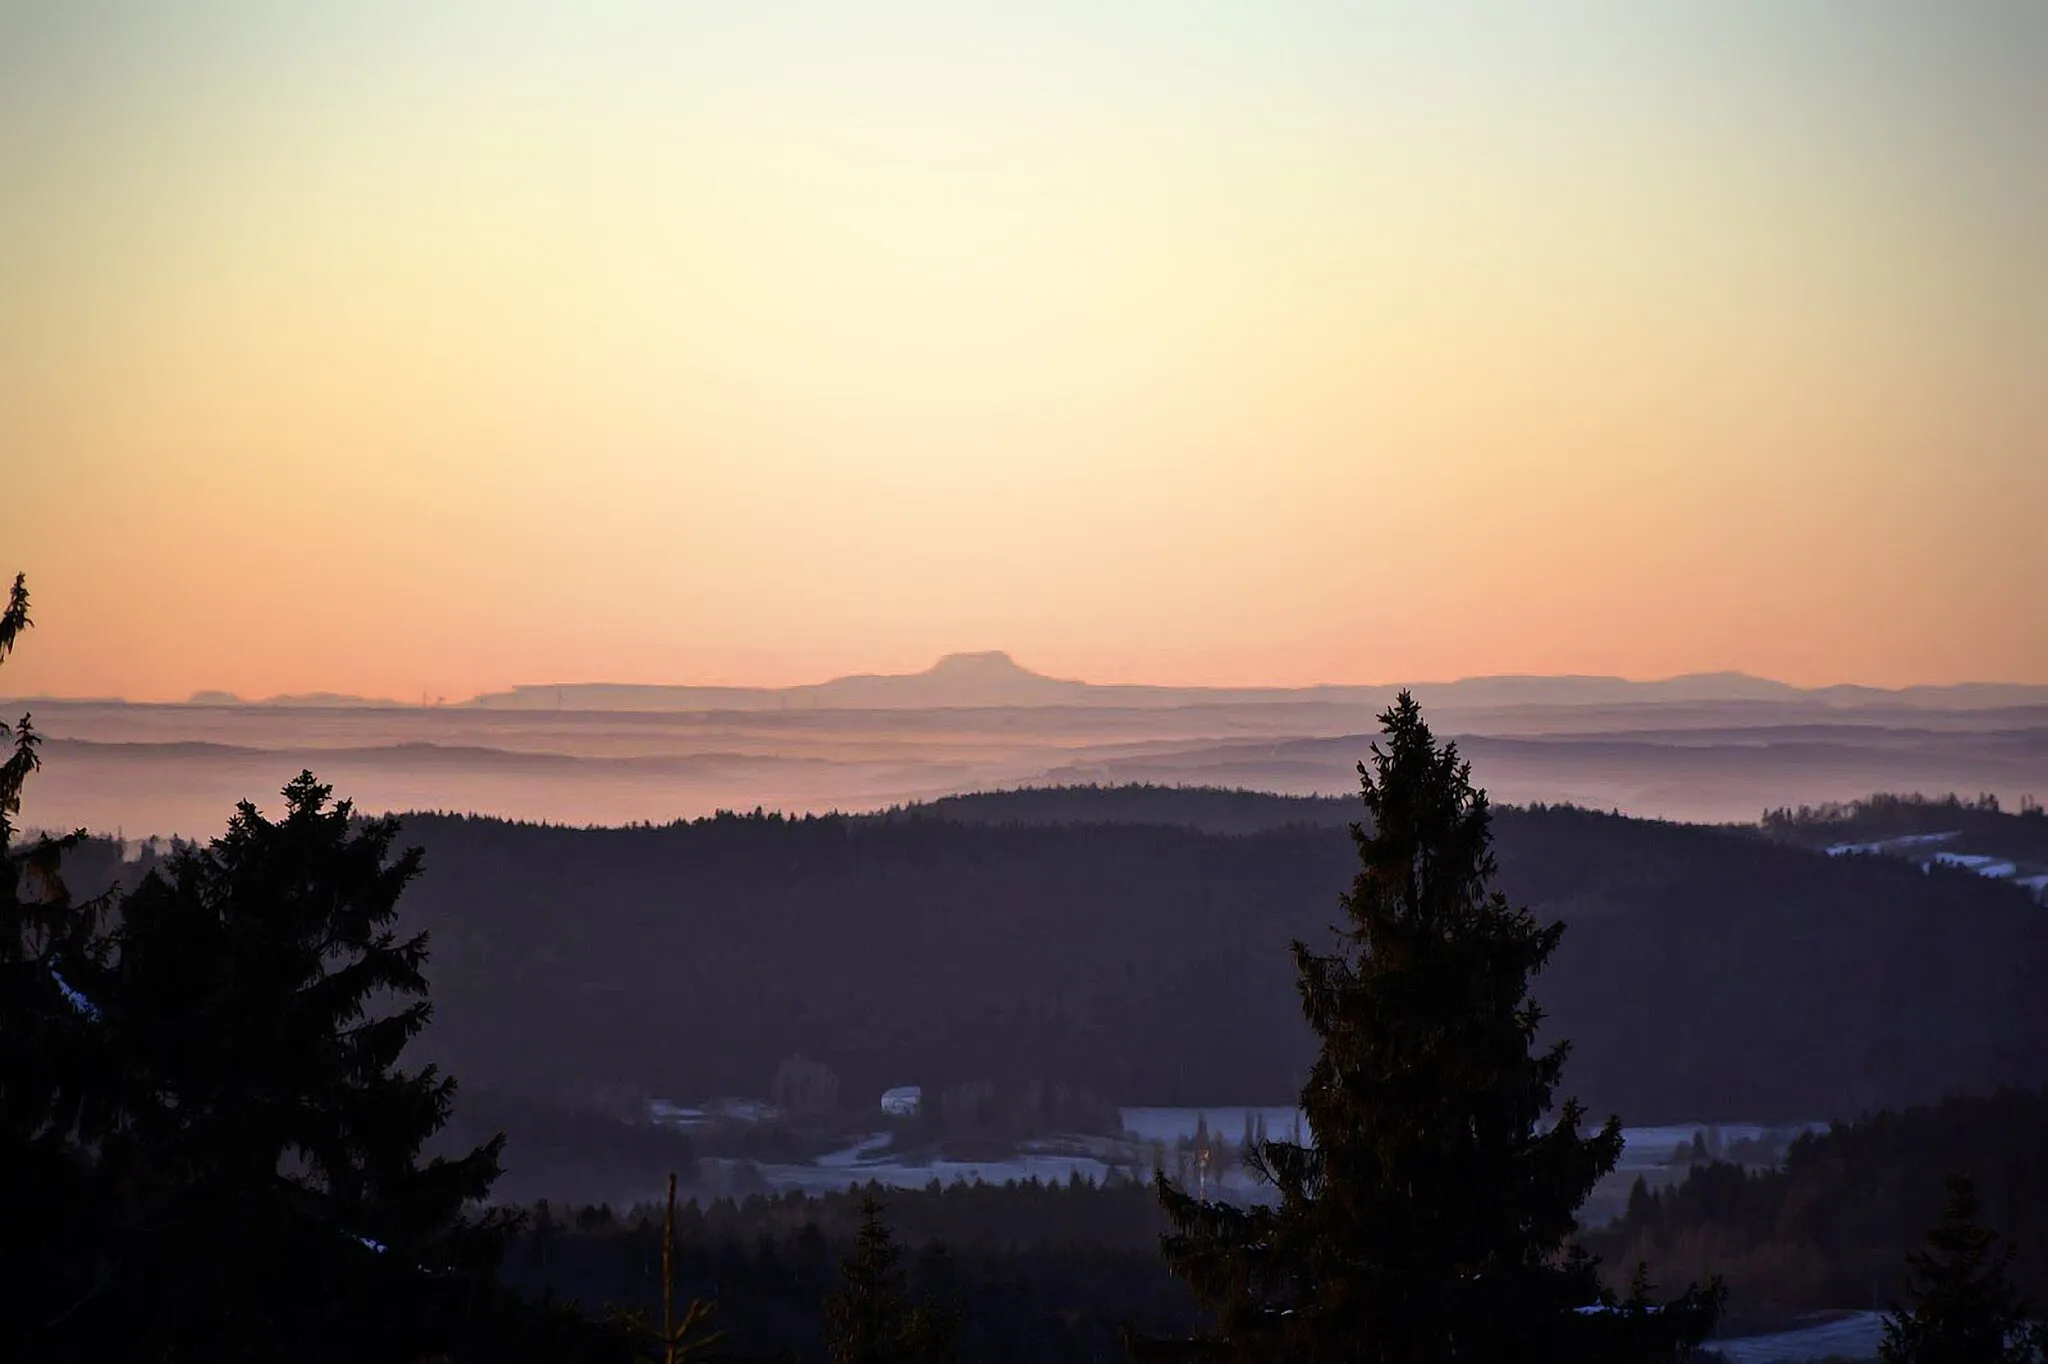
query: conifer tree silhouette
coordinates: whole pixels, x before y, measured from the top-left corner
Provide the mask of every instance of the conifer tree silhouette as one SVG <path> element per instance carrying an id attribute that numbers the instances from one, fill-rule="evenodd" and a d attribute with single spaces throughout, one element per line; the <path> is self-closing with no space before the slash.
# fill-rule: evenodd
<path id="1" fill-rule="evenodd" d="M 100 976 L 102 1031 L 125 1085 L 105 1122 L 84 1132 L 120 1186 L 119 1215 L 135 1248 L 128 1293 L 158 1351 L 222 1359 L 395 1351 L 453 1328 L 478 1284 L 489 1279 L 514 1220 L 504 1212 L 472 1213 L 497 1176 L 501 1137 L 463 1155 L 422 1159 L 423 1145 L 448 1121 L 455 1085 L 432 1066 L 403 1070 L 400 1055 L 428 1021 L 425 936 L 396 934 L 397 901 L 422 864 L 417 849 L 393 856 L 394 819 L 363 820 L 307 772 L 284 787 L 284 815 L 274 821 L 244 801 L 218 840 L 185 848 L 120 902 L 112 961 Z M 377 1313 L 341 1312 L 340 1305 L 372 1302 Z"/>
<path id="2" fill-rule="evenodd" d="M 835 1364 L 944 1364 L 958 1356 L 959 1320 L 951 1311 L 928 1303 L 912 1304 L 908 1296 L 898 1248 L 882 1219 L 880 1202 L 871 1193 L 862 1199 L 860 1227 L 854 1251 L 842 1263 L 842 1283 L 826 1303 L 827 1341 Z"/>
<path id="3" fill-rule="evenodd" d="M 60 874 L 62 857 L 83 834 L 18 841 L 17 822 L 27 781 L 40 768 L 39 738 L 27 714 L 14 725 L 0 721 L 0 944 L 0 1209 L 0 1281 L 14 1309 L 0 1312 L 0 1357 L 24 1358 L 50 1346 L 59 1333 L 98 1310 L 114 1276 L 91 1207 L 92 1164 L 73 1134 L 114 1075 L 89 989 L 105 954 L 97 929 L 107 897 L 75 904 Z M 32 623 L 26 577 L 17 573 L 0 614 L 0 663 L 5 661 Z"/>
<path id="4" fill-rule="evenodd" d="M 1926 1248 L 1909 1255 L 1905 1305 L 1886 1319 L 1881 1354 L 1884 1364 L 2038 1364 L 2048 1347 L 2042 1328 L 2029 1320 L 2029 1309 L 2010 1278 L 2011 1250 L 1994 1253 L 1999 1237 L 1978 1222 L 1979 1206 L 1974 1181 L 1959 1173 L 1948 1178 L 1948 1200 L 1941 1221 L 1928 1232 Z"/>
<path id="5" fill-rule="evenodd" d="M 1436 741 L 1408 692 L 1381 716 L 1382 739 L 1359 769 L 1367 820 L 1352 827 L 1360 862 L 1333 952 L 1293 944 L 1304 1011 L 1322 1046 L 1301 1095 L 1309 1139 L 1255 1142 L 1249 1163 L 1277 1197 L 1251 1209 L 1198 1200 L 1162 1174 L 1155 1181 L 1171 1226 L 1162 1243 L 1168 1263 L 1215 1318 L 1215 1334 L 1197 1341 L 1132 1343 L 1139 1356 L 1400 1364 L 1429 1360 L 1670 1359 L 1705 1337 L 1718 1312 L 1720 1285 L 1691 1290 L 1669 1305 L 1620 1301 L 1601 1284 L 1595 1260 L 1571 1244 L 1577 1208 L 1621 1154 L 1619 1121 L 1583 1134 L 1578 1103 L 1565 1100 L 1554 1125 L 1544 1127 L 1568 1052 L 1566 1043 L 1537 1044 L 1542 1014 L 1528 996 L 1529 981 L 1555 951 L 1562 925 L 1541 926 L 1494 890 L 1488 803 L 1453 744 Z"/>

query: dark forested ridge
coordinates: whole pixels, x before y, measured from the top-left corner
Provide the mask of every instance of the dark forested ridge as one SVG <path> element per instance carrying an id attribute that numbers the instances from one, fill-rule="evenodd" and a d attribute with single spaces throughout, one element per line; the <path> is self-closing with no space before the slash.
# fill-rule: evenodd
<path id="1" fill-rule="evenodd" d="M 861 818 L 885 822 L 912 822 L 932 819 L 979 825 L 1147 824 L 1197 829 L 1208 833 L 1245 834 L 1299 826 L 1342 829 L 1361 816 L 1360 802 L 1354 797 L 1284 795 L 1256 790 L 1131 784 L 1110 786 L 1086 785 L 1032 787 L 949 796 Z"/>
<path id="2" fill-rule="evenodd" d="M 580 830 L 427 813 L 404 819 L 430 870 L 408 905 L 433 942 L 437 1015 L 428 1045 L 475 1085 L 557 1099 L 764 1093 L 779 1062 L 800 1053 L 831 1065 L 849 1102 L 893 1084 L 1059 1081 L 1135 1103 L 1289 1102 L 1311 1053 L 1284 943 L 1324 933 L 1352 868 L 1344 802 L 1271 802 L 1221 792 L 1081 791 L 966 800 L 872 819 L 724 817 L 675 826 Z M 1573 1038 L 1572 1083 L 1596 1113 L 1619 1111 L 1631 1122 L 1709 1118 L 1806 1119 L 1931 1097 L 1955 1087 L 2039 1081 L 2048 1057 L 2048 914 L 2008 885 L 1876 859 L 1831 859 L 1749 833 L 1541 807 L 1497 812 L 1502 885 L 1512 898 L 1572 926 L 1537 991 L 1558 1033 Z"/>

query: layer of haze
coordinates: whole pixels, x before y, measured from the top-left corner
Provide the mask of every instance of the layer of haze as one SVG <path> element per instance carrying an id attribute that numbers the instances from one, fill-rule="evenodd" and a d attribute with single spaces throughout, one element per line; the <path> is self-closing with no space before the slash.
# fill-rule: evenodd
<path id="1" fill-rule="evenodd" d="M 2032 4 L 1039 4 L 0 4 L 0 569 L 30 571 L 41 627 L 6 668 L 7 691 L 170 697 L 213 686 L 253 695 L 321 689 L 418 699 L 546 680 L 801 682 L 853 670 L 908 671 L 951 649 L 1003 647 L 1041 671 L 1093 679 L 1226 684 L 1738 668 L 1804 683 L 2048 679 L 2048 7 Z"/>

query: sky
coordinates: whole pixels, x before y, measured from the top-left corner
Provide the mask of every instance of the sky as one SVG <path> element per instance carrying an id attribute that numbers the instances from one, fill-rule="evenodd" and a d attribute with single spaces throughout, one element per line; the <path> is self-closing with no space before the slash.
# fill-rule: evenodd
<path id="1" fill-rule="evenodd" d="M 0 692 L 177 699 L 199 689 L 457 698 L 513 684 L 587 680 L 785 684 L 856 671 L 915 671 L 949 650 L 1000 648 L 1041 671 L 1099 681 L 1283 685 L 1565 672 L 1649 677 L 1734 668 L 1805 684 L 2048 680 L 2048 29 L 2048 5 L 1773 0 L 1651 4 L 905 3 L 36 3 L 0 0 L 0 569 L 29 573 L 38 626 L 0 672 Z"/>

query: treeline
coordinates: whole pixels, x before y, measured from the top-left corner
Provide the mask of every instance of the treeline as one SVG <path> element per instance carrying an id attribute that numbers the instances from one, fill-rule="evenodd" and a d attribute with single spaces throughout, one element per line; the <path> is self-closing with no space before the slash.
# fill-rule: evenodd
<path id="1" fill-rule="evenodd" d="M 2048 816 L 2039 800 L 2023 795 L 2016 809 L 2007 810 L 1996 795 L 1987 793 L 1969 799 L 1953 793 L 1938 797 L 1916 794 L 1880 793 L 1856 801 L 1766 810 L 1759 826 L 1767 836 L 1812 846 L 1851 841 L 1875 841 L 1908 835 L 1948 832 L 1956 833 L 1955 850 L 1994 849 L 2007 857 L 2048 862 Z"/>
<path id="2" fill-rule="evenodd" d="M 633 1114 L 649 1099 L 767 1093 L 790 1056 L 809 1056 L 832 1072 L 844 1111 L 869 1111 L 882 1089 L 912 1082 L 934 1092 L 989 1083 L 1008 1095 L 1053 1080 L 1125 1103 L 1275 1103 L 1289 1100 L 1309 1055 L 1284 954 L 1274 944 L 1322 929 L 1342 876 L 1354 803 L 1159 787 L 1034 790 L 958 798 L 868 819 L 726 816 L 688 824 L 585 831 L 448 815 L 408 815 L 403 826 L 436 867 L 408 906 L 434 932 L 437 1021 L 425 1044 L 477 1086 L 555 1104 Z M 2048 1079 L 2048 997 L 2030 987 L 2048 965 L 2048 923 L 2017 889 L 1970 876 L 1931 878 L 1879 859 L 1822 859 L 1791 843 L 1874 837 L 1965 817 L 1995 821 L 2001 842 L 2044 822 L 1955 802 L 1875 797 L 1823 835 L 1708 829 L 1551 806 L 1495 812 L 1502 883 L 1512 897 L 1573 927 L 1538 992 L 1558 1033 L 1575 1037 L 1575 1070 L 1589 1105 L 1647 1123 L 1724 1118 L 1794 1121 L 1918 1101 L 1955 1087 Z M 82 888 L 134 878 L 161 854 L 123 865 L 112 841 L 98 839 L 72 853 Z"/>
<path id="3" fill-rule="evenodd" d="M 1652 1192 L 1639 1181 L 1624 1218 L 1583 1238 L 1610 1264 L 1646 1263 L 1654 1280 L 1679 1281 L 1708 1272 L 1722 1273 L 1730 1288 L 1729 1325 L 1738 1328 L 1769 1328 L 1819 1308 L 1886 1308 L 1896 1300 L 1904 1260 L 1943 1208 L 1945 1175 L 1965 1173 L 1974 1180 L 1985 1221 L 2004 1230 L 2014 1256 L 2013 1277 L 2036 1303 L 2048 1302 L 2048 1090 L 2017 1088 L 1872 1115 L 1797 1139 L 1781 1167 L 1753 1170 L 1724 1161 L 1695 1167 L 1680 1184 Z"/>
<path id="4" fill-rule="evenodd" d="M 1198 829 L 1208 833 L 1245 834 L 1295 826 L 1342 829 L 1362 816 L 1356 799 L 1321 796 L 1293 796 L 1251 790 L 1170 786 L 1151 783 L 1117 785 L 1080 784 L 955 795 L 891 809 L 864 819 L 887 822 L 930 820 L 968 824 L 1064 825 L 1101 823 L 1150 824 Z"/>
<path id="5" fill-rule="evenodd" d="M 904 1246 L 910 1293 L 959 1308 L 962 1318 L 961 1357 L 994 1364 L 1121 1359 L 1123 1327 L 1168 1334 L 1192 1331 L 1198 1320 L 1193 1299 L 1161 1262 L 1157 1241 L 1165 1223 L 1150 1185 L 1121 1179 L 1104 1184 L 959 1184 L 915 1190 L 878 1191 L 890 1226 Z M 674 1259 L 675 1293 L 717 1303 L 716 1320 L 736 1352 L 750 1358 L 816 1359 L 827 1351 L 820 1302 L 832 1291 L 860 1228 L 860 1191 L 817 1196 L 786 1194 L 679 1208 Z M 651 1205 L 628 1209 L 529 1207 L 525 1230 L 504 1261 L 505 1280 L 526 1292 L 652 1311 L 659 1305 L 661 1210 Z"/>
<path id="6" fill-rule="evenodd" d="M 820 1194 L 789 1191 L 679 1204 L 677 1229 L 684 1238 L 753 1240 L 795 1234 L 811 1226 L 832 1240 L 849 1240 L 858 1228 L 861 1197 L 874 1193 L 888 1204 L 890 1226 L 909 1247 L 936 1241 L 956 1248 L 1025 1249 L 1074 1244 L 1154 1253 L 1165 1222 L 1149 1181 L 1113 1176 L 1107 1180 L 931 1182 L 919 1188 L 889 1189 L 850 1180 L 846 1189 Z M 558 1200 L 529 1204 L 530 1228 L 549 1222 L 591 1231 L 656 1225 L 662 1210 L 650 1199 L 627 1205 L 568 1205 Z"/>
<path id="7" fill-rule="evenodd" d="M 425 1045 L 473 1084 L 567 1103 L 598 1091 L 687 1100 L 722 1094 L 764 1095 L 785 1058 L 806 1055 L 834 1072 L 843 1108 L 870 1111 L 884 1088 L 915 1083 L 932 1092 L 986 1081 L 1012 1091 L 1049 1078 L 1130 1104 L 1287 1103 L 1312 1056 L 1284 943 L 1323 932 L 1352 857 L 1343 829 L 1297 825 L 1232 836 L 1162 822 L 1053 824 L 729 817 L 664 828 L 581 830 L 417 814 L 403 821 L 434 869 L 408 907 L 433 934 L 437 1017 Z M 1500 882 L 1512 899 L 1571 928 L 1537 990 L 1554 1034 L 1574 1038 L 1574 1082 L 1592 1109 L 1643 1123 L 1719 1119 L 1797 1121 L 1922 1100 L 1947 1088 L 2048 1079 L 2048 921 L 2022 892 L 1977 878 L 1931 877 L 1880 859 L 1828 859 L 1754 834 L 1551 808 L 1497 812 Z M 1179 794 L 1145 792 L 1148 820 Z M 1068 796 L 1030 793 L 1034 815 Z M 1092 810 L 1100 792 L 1069 797 Z"/>
<path id="8" fill-rule="evenodd" d="M 1655 1191 L 1639 1186 L 1624 1217 L 1579 1237 L 1609 1268 L 1617 1288 L 1640 1260 L 1654 1282 L 1674 1284 L 1721 1274 L 1730 1288 L 1722 1336 L 1780 1330 L 1815 1312 L 1848 1308 L 1891 1309 L 1899 1299 L 1905 1260 L 1942 1211 L 1945 1174 L 1973 1174 L 1986 1223 L 2004 1230 L 2014 1254 L 2013 1278 L 2033 1302 L 2048 1302 L 2048 1091 L 2011 1089 L 1901 1110 L 1884 1110 L 1799 1139 L 1780 1168 L 1750 1169 L 1726 1161 L 1699 1165 L 1682 1183 Z M 1156 1247 L 1165 1223 L 1149 1185 L 1115 1178 L 1105 1183 L 956 1184 L 881 1193 L 920 1285 L 968 1304 L 970 1359 L 1109 1359 L 1128 1305 L 1141 1305 L 1150 1330 L 1190 1331 L 1198 1320 L 1193 1301 L 1160 1263 Z M 719 1301 L 722 1321 L 765 1354 L 816 1352 L 820 1337 L 814 1297 L 859 1227 L 859 1191 L 817 1196 L 791 1193 L 686 1206 L 679 1217 L 679 1290 Z M 523 1288 L 593 1301 L 651 1305 L 658 1290 L 658 1207 L 564 1206 L 530 1207 L 526 1229 L 507 1257 L 507 1274 Z"/>

